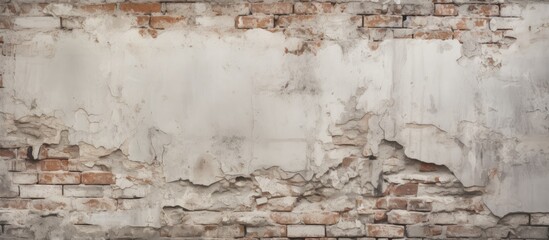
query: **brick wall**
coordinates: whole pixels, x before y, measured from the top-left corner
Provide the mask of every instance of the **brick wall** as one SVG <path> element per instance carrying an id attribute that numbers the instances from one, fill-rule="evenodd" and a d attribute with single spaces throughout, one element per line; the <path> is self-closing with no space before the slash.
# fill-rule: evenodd
<path id="1" fill-rule="evenodd" d="M 325 171 L 307 176 L 283 170 L 277 167 L 255 170 L 249 175 L 226 175 L 211 185 L 205 186 L 184 180 L 167 183 L 162 175 L 162 161 L 134 162 L 120 149 L 107 149 L 82 142 L 70 142 L 64 125 L 52 130 L 52 120 L 41 115 L 26 121 L 3 118 L 4 126 L 18 126 L 0 141 L 0 161 L 7 173 L 0 178 L 0 238 L 53 239 L 106 239 L 129 238 L 149 239 L 187 237 L 217 238 L 330 239 L 466 239 L 549 239 L 549 213 L 511 213 L 502 217 L 495 216 L 484 203 L 483 197 L 489 189 L 482 187 L 465 187 L 447 167 L 408 158 L 399 143 L 384 141 L 378 146 L 383 154 L 373 155 L 366 149 L 361 153 L 341 157 L 337 164 Z M 321 42 L 355 39 L 367 40 L 374 51 L 385 40 L 402 39 L 458 41 L 463 44 L 462 54 L 467 57 L 478 56 L 487 67 L 500 67 L 499 59 L 484 52 L 496 49 L 506 49 L 517 39 L 512 30 L 521 17 L 522 4 L 508 1 L 470 0 L 332 1 L 285 1 L 281 2 L 239 1 L 99 1 L 16 1 L 2 0 L 0 4 L 0 42 L 4 58 L 16 58 L 13 47 L 21 43 L 12 33 L 30 32 L 54 35 L 58 32 L 85 30 L 97 16 L 113 16 L 130 29 L 138 29 L 142 37 L 154 39 L 161 34 L 182 29 L 241 32 L 263 29 L 303 40 L 303 47 L 290 53 L 300 56 L 305 52 L 314 52 Z M 347 125 L 344 132 L 332 136 L 332 149 L 363 148 L 365 131 L 356 121 Z M 41 133 L 51 131 L 59 135 L 56 143 L 42 142 Z"/>

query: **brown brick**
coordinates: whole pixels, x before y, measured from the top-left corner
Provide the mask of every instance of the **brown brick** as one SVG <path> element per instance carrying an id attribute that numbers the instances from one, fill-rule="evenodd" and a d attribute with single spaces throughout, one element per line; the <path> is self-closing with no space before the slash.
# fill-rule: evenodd
<path id="1" fill-rule="evenodd" d="M 80 184 L 80 173 L 74 172 L 66 172 L 62 173 L 40 173 L 39 176 L 39 181 L 38 179 L 39 184 L 53 184 L 57 185 L 62 184 Z"/>
<path id="2" fill-rule="evenodd" d="M 452 31 L 448 31 L 440 30 L 438 31 L 419 31 L 415 33 L 414 34 L 414 38 L 421 39 L 438 39 L 445 40 L 452 39 L 453 37 L 453 33 Z"/>
<path id="3" fill-rule="evenodd" d="M 386 222 L 387 220 L 387 212 L 383 210 L 373 210 L 374 212 L 374 222 L 377 223 Z"/>
<path id="4" fill-rule="evenodd" d="M 405 184 L 397 185 L 391 190 L 391 194 L 398 196 L 413 195 L 417 195 L 418 185 L 417 183 L 407 183 Z"/>
<path id="5" fill-rule="evenodd" d="M 402 16 L 379 15 L 378 15 L 371 15 L 367 16 L 364 16 L 364 27 L 378 28 L 379 27 L 402 27 L 402 23 L 403 19 Z"/>
<path id="6" fill-rule="evenodd" d="M 454 16 L 458 15 L 458 8 L 453 4 L 436 4 L 435 6 L 435 10 L 434 15 L 439 16 Z"/>
<path id="7" fill-rule="evenodd" d="M 325 2 L 296 2 L 294 6 L 294 10 L 295 14 L 315 14 L 330 13 L 334 12 L 334 5 L 331 4 L 333 3 Z"/>
<path id="8" fill-rule="evenodd" d="M 70 207 L 70 203 L 69 201 L 57 200 L 45 199 L 42 199 L 38 200 L 32 200 L 30 207 L 35 210 L 42 211 L 56 211 L 66 209 Z"/>
<path id="9" fill-rule="evenodd" d="M 276 223 L 285 225 L 292 224 L 296 224 L 300 223 L 300 219 L 298 215 L 294 213 L 286 212 L 274 212 L 270 214 L 271 219 Z"/>
<path id="10" fill-rule="evenodd" d="M 410 212 L 403 210 L 392 210 L 387 214 L 388 216 L 388 222 L 394 224 L 416 224 L 426 222 L 428 221 L 428 216 L 426 213 L 416 212 Z"/>
<path id="11" fill-rule="evenodd" d="M 40 169 L 43 171 L 68 171 L 68 160 L 60 159 L 48 159 L 44 160 L 41 160 L 40 163 Z"/>
<path id="12" fill-rule="evenodd" d="M 141 13 L 145 14 L 156 13 L 161 12 L 161 4 L 159 3 L 121 3 L 119 7 L 121 11 L 128 12 Z"/>
<path id="13" fill-rule="evenodd" d="M 82 175 L 82 182 L 83 184 L 94 185 L 106 185 L 113 184 L 115 183 L 115 179 L 113 174 L 109 172 L 83 172 Z"/>
<path id="14" fill-rule="evenodd" d="M 459 19 L 455 19 L 449 20 L 451 28 L 455 30 L 459 30 L 480 29 L 488 29 L 489 25 L 489 19 L 483 18 L 457 18 Z"/>
<path id="15" fill-rule="evenodd" d="M 385 209 L 406 209 L 407 207 L 407 200 L 403 198 L 394 198 L 388 197 L 390 198 L 381 198 L 376 201 L 376 208 Z"/>
<path id="16" fill-rule="evenodd" d="M 373 225 L 368 225 L 366 226 L 367 230 L 367 236 L 370 237 L 387 237 L 391 238 L 396 237 L 404 237 L 404 226 L 393 225 L 381 224 L 371 224 Z"/>
<path id="17" fill-rule="evenodd" d="M 27 209 L 29 204 L 30 200 L 24 199 L 0 199 L 0 209 Z"/>
<path id="18" fill-rule="evenodd" d="M 180 16 L 152 16 L 150 19 L 150 26 L 153 28 L 162 29 L 186 25 L 186 23 L 185 18 L 184 18 Z"/>
<path id="19" fill-rule="evenodd" d="M 422 162 L 421 164 L 420 162 L 419 171 L 422 172 L 433 172 L 438 170 L 438 166 L 434 164 L 430 163 L 426 163 Z"/>
<path id="20" fill-rule="evenodd" d="M 0 159 L 14 159 L 16 158 L 16 154 L 14 149 L 0 149 Z"/>
<path id="21" fill-rule="evenodd" d="M 235 24 L 237 28 L 245 29 L 258 28 L 269 28 L 274 26 L 274 17 L 272 16 L 239 16 L 236 18 L 236 22 Z"/>
<path id="22" fill-rule="evenodd" d="M 446 236 L 451 237 L 480 237 L 482 234 L 482 230 L 481 228 L 476 226 L 462 225 L 451 225 L 446 227 Z"/>
<path id="23" fill-rule="evenodd" d="M 338 212 L 312 212 L 310 213 L 304 213 L 300 214 L 300 218 L 303 223 L 306 224 L 315 224 L 326 225 L 330 225 L 334 224 L 338 222 L 340 217 Z"/>
<path id="24" fill-rule="evenodd" d="M 103 4 L 87 5 L 83 5 L 78 8 L 82 10 L 83 11 L 89 13 L 102 13 L 100 12 L 107 13 L 113 13 L 116 9 L 116 4 L 114 3 L 110 3 L 112 4 Z"/>
<path id="25" fill-rule="evenodd" d="M 499 7 L 498 5 L 478 4 L 464 4 L 459 7 L 459 14 L 465 16 L 498 16 L 499 14 Z"/>
<path id="26" fill-rule="evenodd" d="M 258 14 L 256 13 L 267 14 L 291 14 L 293 11 L 293 4 L 291 3 L 280 2 L 276 3 L 253 3 L 251 6 L 251 10 L 252 14 Z"/>
<path id="27" fill-rule="evenodd" d="M 432 202 L 427 200 L 421 199 L 410 199 L 408 202 L 408 208 L 406 208 L 410 211 L 415 211 L 428 212 L 432 210 Z"/>
<path id="28" fill-rule="evenodd" d="M 137 27 L 145 27 L 149 26 L 150 16 L 146 15 L 142 15 L 144 16 L 136 16 L 135 21 L 135 23 Z"/>

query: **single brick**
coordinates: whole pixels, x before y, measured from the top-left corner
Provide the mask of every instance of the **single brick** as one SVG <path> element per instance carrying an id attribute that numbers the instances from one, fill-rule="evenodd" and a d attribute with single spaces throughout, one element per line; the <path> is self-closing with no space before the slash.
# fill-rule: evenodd
<path id="1" fill-rule="evenodd" d="M 287 230 L 286 226 L 263 226 L 259 227 L 246 227 L 246 237 L 258 237 L 262 238 L 281 237 L 286 237 L 287 235 Z"/>
<path id="2" fill-rule="evenodd" d="M 12 173 L 12 183 L 19 184 L 34 184 L 38 182 L 38 178 L 36 173 L 32 173 L 14 172 L 16 173 Z"/>
<path id="3" fill-rule="evenodd" d="M 290 237 L 324 237 L 325 235 L 325 226 L 321 225 L 288 225 L 287 228 L 287 236 Z"/>
<path id="4" fill-rule="evenodd" d="M 61 26 L 61 22 L 60 18 L 56 17 L 16 17 L 13 22 L 13 25 L 15 29 L 49 29 L 60 28 Z"/>
<path id="5" fill-rule="evenodd" d="M 150 16 L 146 15 L 141 15 L 143 16 L 136 16 L 135 19 L 135 26 L 138 27 L 145 27 L 149 26 Z"/>
<path id="6" fill-rule="evenodd" d="M 500 4 L 500 16 L 505 17 L 520 17 L 522 14 L 522 7 L 518 4 Z"/>
<path id="7" fill-rule="evenodd" d="M 274 17 L 272 16 L 238 16 L 236 19 L 236 23 L 235 23 L 237 28 L 245 29 L 258 28 L 267 28 L 274 27 Z"/>
<path id="8" fill-rule="evenodd" d="M 419 31 L 415 33 L 414 34 L 414 38 L 421 39 L 436 39 L 445 40 L 452 39 L 453 37 L 453 33 L 452 31 L 448 31 L 440 30 L 438 31 Z"/>
<path id="9" fill-rule="evenodd" d="M 422 162 L 421 164 L 420 162 L 419 171 L 422 172 L 433 172 L 438 170 L 439 169 L 438 165 L 430 163 L 426 163 Z"/>
<path id="10" fill-rule="evenodd" d="M 432 201 L 428 200 L 420 199 L 410 199 L 408 202 L 408 208 L 407 208 L 409 211 L 413 211 L 428 212 L 432 210 Z"/>
<path id="11" fill-rule="evenodd" d="M 150 19 L 150 26 L 153 28 L 162 29 L 174 27 L 178 27 L 185 26 L 186 24 L 185 18 L 184 18 L 180 16 L 152 16 Z"/>
<path id="12" fill-rule="evenodd" d="M 30 200 L 26 199 L 0 199 L 0 209 L 27 209 L 29 204 Z"/>
<path id="13" fill-rule="evenodd" d="M 128 12 L 140 13 L 144 14 L 157 13 L 161 12 L 161 4 L 159 3 L 132 3 L 129 2 L 125 3 L 120 3 L 119 7 L 121 11 Z"/>
<path id="14" fill-rule="evenodd" d="M 330 13 L 334 12 L 334 6 L 332 3 L 326 2 L 298 2 L 294 4 L 294 10 L 295 14 L 315 14 Z"/>
<path id="15" fill-rule="evenodd" d="M 390 14 L 399 15 L 412 15 L 416 16 L 421 15 L 432 15 L 434 10 L 434 8 L 433 3 L 424 1 L 425 2 L 407 3 L 395 4 L 391 4 L 389 7 L 389 12 Z"/>
<path id="16" fill-rule="evenodd" d="M 378 28 L 379 27 L 402 27 L 402 23 L 403 19 L 402 16 L 379 15 L 378 15 L 371 15 L 367 16 L 364 16 L 364 27 Z"/>
<path id="17" fill-rule="evenodd" d="M 376 202 L 376 208 L 385 209 L 406 209 L 408 204 L 406 199 L 402 198 L 395 198 L 388 197 L 384 198 L 379 198 Z"/>
<path id="18" fill-rule="evenodd" d="M 100 186 L 80 185 L 66 185 L 68 186 L 63 186 L 63 195 L 69 197 L 70 197 L 93 198 L 91 197 L 99 198 L 104 196 L 105 189 L 104 186 Z"/>
<path id="19" fill-rule="evenodd" d="M 535 213 L 531 214 L 530 224 L 533 225 L 549 225 L 549 213 Z"/>
<path id="20" fill-rule="evenodd" d="M 21 185 L 20 187 L 19 185 L 20 191 L 20 197 L 23 198 L 46 198 L 54 196 L 61 196 L 62 194 L 62 186 L 58 185 Z"/>
<path id="21" fill-rule="evenodd" d="M 26 163 L 25 161 L 19 160 L 3 160 L 5 161 L 7 166 L 7 170 L 11 172 L 20 172 L 25 171 L 27 170 Z"/>
<path id="22" fill-rule="evenodd" d="M 276 223 L 285 225 L 292 224 L 297 224 L 301 222 L 300 218 L 299 218 L 298 214 L 290 212 L 272 212 L 270 215 L 271 219 Z"/>
<path id="23" fill-rule="evenodd" d="M 477 4 L 466 4 L 459 6 L 459 14 L 465 16 L 498 16 L 499 14 L 499 5 Z"/>
<path id="24" fill-rule="evenodd" d="M 372 224 L 366 226 L 367 230 L 367 236 L 372 237 L 386 237 L 391 238 L 400 237 L 404 237 L 404 226 L 393 225 L 383 224 Z"/>
<path id="25" fill-rule="evenodd" d="M 523 213 L 513 213 L 507 215 L 500 219 L 498 223 L 500 224 L 507 225 L 515 226 L 524 225 L 528 225 L 530 221 L 530 217 L 529 214 Z M 532 214 L 532 221 L 534 218 L 534 214 Z M 532 223 L 532 225 L 538 225 L 533 223 Z"/>
<path id="26" fill-rule="evenodd" d="M 301 213 L 300 216 L 301 221 L 305 224 L 311 224 L 330 225 L 334 224 L 338 222 L 340 217 L 338 212 L 311 212 L 309 213 Z"/>
<path id="27" fill-rule="evenodd" d="M 67 209 L 71 207 L 71 203 L 70 199 L 39 199 L 37 200 L 32 200 L 31 204 L 31 208 L 35 210 L 44 211 L 55 211 Z"/>
<path id="28" fill-rule="evenodd" d="M 73 199 L 73 208 L 79 211 L 90 212 L 108 211 L 112 211 L 116 210 L 117 206 L 117 202 L 115 199 L 105 198 L 76 198 L 78 199 Z"/>
<path id="29" fill-rule="evenodd" d="M 85 12 L 90 13 L 95 13 L 93 14 L 102 13 L 114 13 L 114 12 L 116 9 L 116 3 L 110 3 L 106 4 L 102 4 L 86 5 L 79 6 L 79 9 Z"/>
<path id="30" fill-rule="evenodd" d="M 347 3 L 340 3 L 336 4 L 335 11 L 337 12 L 341 12 L 351 14 L 382 14 L 386 12 L 387 12 L 387 6 L 382 3 L 378 2 L 349 2 Z"/>
<path id="31" fill-rule="evenodd" d="M 520 226 L 515 229 L 515 231 L 516 231 L 514 235 L 518 238 L 537 239 L 548 239 L 549 233 L 549 229 L 548 227 L 534 226 Z"/>
<path id="32" fill-rule="evenodd" d="M 40 173 L 39 176 L 39 184 L 52 184 L 56 185 L 61 184 L 80 184 L 80 173 L 74 172 L 65 172 L 61 173 Z"/>
<path id="33" fill-rule="evenodd" d="M 14 159 L 16 158 L 16 154 L 15 149 L 0 149 L 0 160 L 3 159 Z"/>
<path id="34" fill-rule="evenodd" d="M 109 172 L 83 172 L 82 175 L 82 182 L 83 184 L 94 185 L 106 185 L 113 184 L 115 183 L 115 179 L 113 174 Z"/>
<path id="35" fill-rule="evenodd" d="M 416 224 L 426 222 L 428 221 L 428 216 L 426 213 L 416 212 L 410 212 L 403 210 L 392 210 L 387 214 L 388 216 L 388 221 L 389 223 L 398 224 Z"/>
<path id="36" fill-rule="evenodd" d="M 267 14 L 291 14 L 293 11 L 293 5 L 292 3 L 282 2 L 278 2 L 276 3 L 252 3 L 251 8 L 252 15 L 253 14 L 258 14 L 256 13 Z"/>
<path id="37" fill-rule="evenodd" d="M 407 236 L 410 237 L 436 237 L 441 235 L 443 230 L 442 226 L 436 225 L 407 225 L 406 228 Z"/>
<path id="38" fill-rule="evenodd" d="M 439 16 L 457 16 L 458 14 L 458 8 L 453 4 L 435 4 L 435 10 L 434 15 Z"/>
<path id="39" fill-rule="evenodd" d="M 40 163 L 40 169 L 43 171 L 68 171 L 68 160 L 54 159 L 47 159 L 45 160 L 41 160 Z"/>
<path id="40" fill-rule="evenodd" d="M 492 43 L 500 41 L 503 37 L 503 31 L 493 31 L 485 30 L 469 31 L 465 31 L 457 30 L 455 31 L 454 32 L 454 39 L 456 39 L 461 42 L 470 41 L 478 43 Z"/>
<path id="41" fill-rule="evenodd" d="M 490 24 L 489 19 L 483 18 L 456 18 L 454 19 L 449 19 L 448 22 L 451 28 L 455 30 L 461 30 L 480 29 L 488 29 Z"/>
<path id="42" fill-rule="evenodd" d="M 417 183 L 405 183 L 407 184 L 403 184 L 394 186 L 392 190 L 391 189 L 391 194 L 398 196 L 413 195 L 417 195 L 418 185 Z"/>
<path id="43" fill-rule="evenodd" d="M 446 236 L 451 237 L 479 237 L 481 236 L 483 231 L 480 227 L 467 225 L 451 225 L 446 227 Z"/>

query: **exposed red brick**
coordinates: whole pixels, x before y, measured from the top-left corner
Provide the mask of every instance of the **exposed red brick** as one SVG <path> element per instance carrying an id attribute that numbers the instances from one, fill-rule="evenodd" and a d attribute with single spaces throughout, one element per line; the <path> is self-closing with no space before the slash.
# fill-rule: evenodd
<path id="1" fill-rule="evenodd" d="M 102 12 L 107 13 L 113 13 L 116 9 L 116 4 L 114 3 L 110 3 L 112 4 L 104 4 L 86 5 L 80 6 L 79 9 L 81 9 L 83 11 L 90 13 L 98 13 Z"/>
<path id="2" fill-rule="evenodd" d="M 115 179 L 113 174 L 109 172 L 83 172 L 82 175 L 82 182 L 83 184 L 94 185 L 106 185 L 113 184 L 115 183 Z"/>
<path id="3" fill-rule="evenodd" d="M 460 19 L 455 19 L 449 20 L 452 29 L 457 30 L 479 29 L 488 29 L 489 25 L 489 19 L 483 18 L 458 18 Z"/>
<path id="4" fill-rule="evenodd" d="M 422 172 L 433 172 L 438 170 L 438 166 L 434 164 L 430 163 L 426 163 L 422 162 L 421 164 L 420 162 L 419 171 Z"/>
<path id="5" fill-rule="evenodd" d="M 145 14 L 156 13 L 161 12 L 161 4 L 159 3 L 121 3 L 119 7 L 121 11 L 128 12 L 141 13 Z"/>
<path id="6" fill-rule="evenodd" d="M 38 183 L 41 184 L 79 184 L 80 182 L 80 173 L 74 172 L 65 172 L 61 173 L 40 173 Z"/>
<path id="7" fill-rule="evenodd" d="M 15 149 L 0 149 L 0 159 L 14 159 L 16 158 L 16 154 L 14 150 Z"/>
<path id="8" fill-rule="evenodd" d="M 24 160 L 29 159 L 29 157 L 32 152 L 32 148 L 30 147 L 20 147 L 17 151 L 17 157 L 18 159 L 22 159 Z M 1 44 L 1 40 L 0 42 Z M 0 77 L 1 79 L 1 75 Z"/>
<path id="9" fill-rule="evenodd" d="M 274 212 L 270 214 L 271 219 L 276 223 L 281 224 L 287 225 L 290 224 L 296 224 L 300 223 L 300 219 L 298 215 L 294 213 L 284 212 Z"/>
<path id="10" fill-rule="evenodd" d="M 29 204 L 30 200 L 24 199 L 0 199 L 0 209 L 27 209 Z"/>
<path id="11" fill-rule="evenodd" d="M 374 210 L 374 222 L 377 223 L 386 222 L 387 220 L 387 212 L 383 210 Z"/>
<path id="12" fill-rule="evenodd" d="M 447 31 L 441 30 L 439 31 L 419 31 L 415 33 L 414 34 L 414 38 L 421 39 L 436 39 L 445 40 L 452 39 L 453 37 L 453 32 L 451 31 Z"/>
<path id="13" fill-rule="evenodd" d="M 42 199 L 40 200 L 33 200 L 31 203 L 31 208 L 35 210 L 44 211 L 53 211 L 65 209 L 71 206 L 65 202 L 46 199 Z"/>
<path id="14" fill-rule="evenodd" d="M 43 171 L 68 171 L 68 160 L 60 159 L 48 159 L 44 160 L 41 160 L 40 163 L 40 169 Z"/>
<path id="15" fill-rule="evenodd" d="M 236 18 L 236 22 L 235 24 L 237 28 L 245 29 L 258 28 L 269 28 L 274 26 L 274 17 L 272 16 L 239 16 Z"/>
<path id="16" fill-rule="evenodd" d="M 139 27 L 145 27 L 149 25 L 150 16 L 146 15 L 142 15 L 144 16 L 137 16 L 135 20 L 136 20 L 136 26 Z"/>
<path id="17" fill-rule="evenodd" d="M 157 30 L 149 28 L 147 29 L 140 29 L 139 31 L 140 35 L 144 37 L 147 36 L 152 36 L 150 37 L 155 38 L 159 35 L 158 34 Z"/>
<path id="18" fill-rule="evenodd" d="M 367 15 L 369 16 L 364 16 L 364 27 L 378 28 L 379 27 L 402 27 L 402 25 L 403 17 L 397 15 L 393 16 L 389 15 Z"/>
<path id="19" fill-rule="evenodd" d="M 246 237 L 255 237 L 255 238 L 259 237 L 264 238 L 281 237 L 285 237 L 287 234 L 287 230 L 286 226 L 263 226 L 259 227 L 246 227 Z"/>
<path id="20" fill-rule="evenodd" d="M 398 196 L 413 195 L 417 195 L 418 185 L 417 183 L 405 183 L 407 184 L 403 184 L 395 186 L 393 188 L 391 191 L 392 194 Z"/>
<path id="21" fill-rule="evenodd" d="M 291 3 L 279 2 L 277 3 L 253 3 L 251 6 L 251 12 L 254 14 L 258 13 L 265 14 L 291 14 L 293 11 L 293 4 Z"/>
<path id="22" fill-rule="evenodd" d="M 406 209 L 407 207 L 407 200 L 403 198 L 381 198 L 376 201 L 376 208 L 385 209 Z"/>
<path id="23" fill-rule="evenodd" d="M 392 210 L 387 214 L 388 216 L 388 222 L 394 224 L 416 224 L 420 223 L 427 222 L 428 218 L 428 217 L 427 213 L 417 212 L 411 212 L 403 210 Z"/>
<path id="24" fill-rule="evenodd" d="M 434 15 L 439 16 L 454 16 L 458 15 L 458 8 L 453 4 L 435 4 L 435 10 Z"/>
<path id="25" fill-rule="evenodd" d="M 150 25 L 152 28 L 163 29 L 177 26 L 181 26 L 186 24 L 185 19 L 184 17 L 178 16 L 152 16 L 150 19 Z"/>
<path id="26" fill-rule="evenodd" d="M 330 225 L 334 224 L 338 222 L 340 217 L 338 212 L 312 212 L 310 213 L 304 213 L 300 214 L 301 221 L 305 224 L 315 224 L 326 225 Z"/>
<path id="27" fill-rule="evenodd" d="M 432 210 L 432 202 L 427 200 L 421 199 L 410 199 L 408 202 L 408 207 L 407 209 L 411 211 L 415 211 L 428 212 Z"/>
<path id="28" fill-rule="evenodd" d="M 367 236 L 372 237 L 390 237 L 388 238 L 397 237 L 404 237 L 404 226 L 393 225 L 381 224 L 370 224 L 372 225 L 367 225 Z"/>
<path id="29" fill-rule="evenodd" d="M 296 2 L 294 6 L 294 10 L 295 14 L 315 14 L 330 13 L 334 12 L 334 6 L 332 3 L 326 2 Z"/>

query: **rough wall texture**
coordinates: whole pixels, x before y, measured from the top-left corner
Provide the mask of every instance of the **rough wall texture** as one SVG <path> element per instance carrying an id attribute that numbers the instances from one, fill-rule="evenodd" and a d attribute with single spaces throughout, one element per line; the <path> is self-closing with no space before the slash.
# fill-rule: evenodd
<path id="1" fill-rule="evenodd" d="M 68 239 L 155 238 L 188 237 L 251 238 L 362 237 L 366 239 L 397 238 L 488 238 L 549 239 L 549 80 L 549 2 L 538 1 L 470 0 L 288 1 L 213 1 L 141 0 L 137 1 L 97 0 L 0 0 L 0 238 Z"/>

